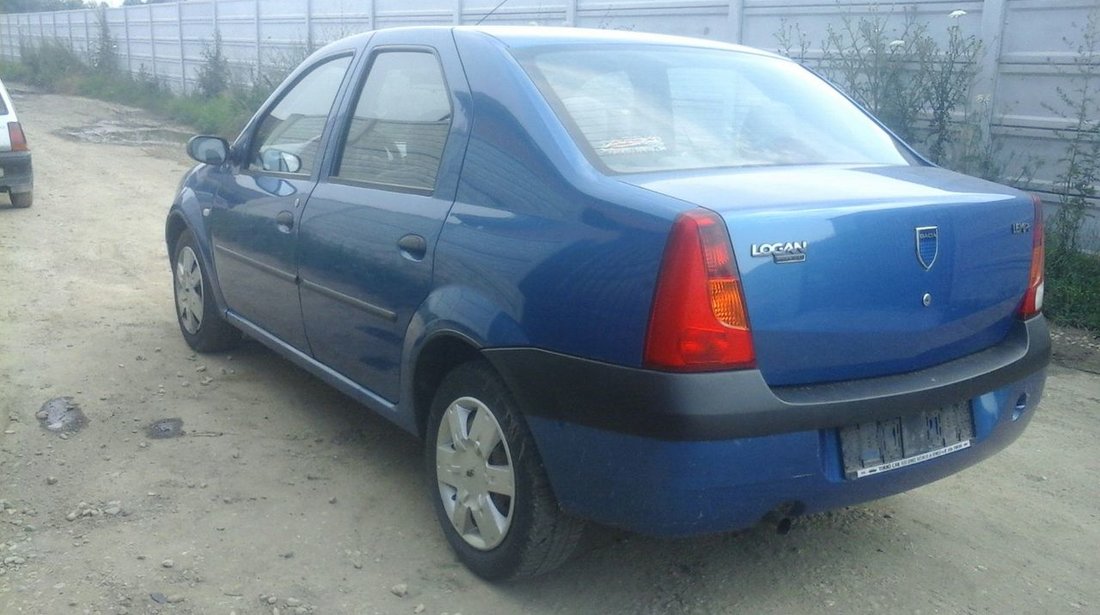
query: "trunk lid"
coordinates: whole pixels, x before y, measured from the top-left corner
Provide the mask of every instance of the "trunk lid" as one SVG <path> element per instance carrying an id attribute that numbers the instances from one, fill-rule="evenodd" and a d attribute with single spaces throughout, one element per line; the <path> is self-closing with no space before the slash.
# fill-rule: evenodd
<path id="1" fill-rule="evenodd" d="M 621 176 L 620 180 L 716 211 L 726 220 L 742 280 L 759 367 L 768 383 L 777 386 L 817 383 L 880 376 L 920 369 L 984 349 L 1005 338 L 1027 286 L 1032 244 L 1033 203 L 1024 192 L 932 167 L 836 166 L 803 166 Z"/>

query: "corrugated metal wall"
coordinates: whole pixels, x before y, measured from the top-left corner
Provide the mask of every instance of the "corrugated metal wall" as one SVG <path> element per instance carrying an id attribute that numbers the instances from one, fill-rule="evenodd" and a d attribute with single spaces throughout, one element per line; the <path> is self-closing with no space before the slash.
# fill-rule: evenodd
<path id="1" fill-rule="evenodd" d="M 185 2 L 124 7 L 103 12 L 117 48 L 120 66 L 132 72 L 143 71 L 179 90 L 191 91 L 215 29 L 221 33 L 225 53 L 239 76 L 249 79 L 258 65 L 282 65 L 300 58 L 306 49 L 363 30 L 409 25 L 477 23 L 559 25 L 624 29 L 686 35 L 737 42 L 776 51 L 776 34 L 784 25 L 797 23 L 815 47 L 823 40 L 827 24 L 837 24 L 844 15 L 858 16 L 874 10 L 900 15 L 905 10 L 915 10 L 930 32 L 944 34 L 949 23 L 957 23 L 964 32 L 982 38 L 984 51 L 980 61 L 978 91 L 993 106 L 993 130 L 1019 163 L 1029 159 L 1045 161 L 1036 174 L 1035 188 L 1048 188 L 1061 169 L 1058 162 L 1066 148 L 1056 131 L 1070 126 L 1055 90 L 1074 88 L 1070 74 L 1077 70 L 1074 46 L 1090 11 L 1100 11 L 1100 0 L 907 0 L 903 2 L 851 2 L 838 0 L 509 0 L 488 17 L 498 0 L 195 0 Z M 0 15 L 0 59 L 17 59 L 21 41 L 31 44 L 52 37 L 87 57 L 98 36 L 97 13 L 88 10 L 51 13 Z M 949 14 L 958 9 L 968 14 L 952 22 Z M 1100 236 L 1100 229 L 1094 224 L 1089 234 Z"/>

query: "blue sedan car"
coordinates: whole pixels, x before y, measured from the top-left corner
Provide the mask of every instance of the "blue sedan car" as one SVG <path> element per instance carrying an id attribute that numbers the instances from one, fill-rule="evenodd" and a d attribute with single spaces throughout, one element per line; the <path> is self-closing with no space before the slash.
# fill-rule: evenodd
<path id="1" fill-rule="evenodd" d="M 1051 346 L 1044 316 L 1042 217 L 1038 201 L 1019 191 L 934 167 L 822 79 L 788 60 L 748 48 L 700 40 L 582 29 L 428 27 L 371 32 L 341 40 L 316 52 L 288 77 L 232 144 L 216 137 L 194 137 L 187 150 L 200 163 L 184 177 L 165 226 L 180 328 L 187 343 L 201 353 L 227 349 L 247 334 L 424 440 L 430 495 L 445 536 L 463 563 L 488 580 L 538 574 L 565 562 L 590 521 L 654 535 L 675 536 L 727 531 L 894 494 L 947 476 L 998 452 L 1021 434 L 1040 400 Z"/>

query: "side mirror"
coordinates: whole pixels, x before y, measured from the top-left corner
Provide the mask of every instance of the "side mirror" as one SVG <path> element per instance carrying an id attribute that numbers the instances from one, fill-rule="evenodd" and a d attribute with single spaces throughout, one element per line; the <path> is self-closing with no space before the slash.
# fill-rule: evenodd
<path id="1" fill-rule="evenodd" d="M 261 165 L 263 170 L 268 171 L 287 173 L 296 173 L 301 169 L 302 163 L 300 157 L 292 153 L 277 149 L 271 148 L 261 152 Z"/>
<path id="2" fill-rule="evenodd" d="M 187 144 L 187 152 L 190 157 L 201 163 L 213 165 L 222 165 L 229 159 L 229 145 L 227 141 L 221 137 L 200 135 L 191 138 Z"/>

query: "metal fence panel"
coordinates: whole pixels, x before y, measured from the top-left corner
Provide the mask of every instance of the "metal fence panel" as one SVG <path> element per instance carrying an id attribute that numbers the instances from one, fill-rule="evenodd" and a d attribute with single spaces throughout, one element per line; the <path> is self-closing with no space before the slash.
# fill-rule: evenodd
<path id="1" fill-rule="evenodd" d="M 99 42 L 100 18 L 106 22 L 121 68 L 135 74 L 143 72 L 178 91 L 191 92 L 216 32 L 221 34 L 223 52 L 236 78 L 245 81 L 295 64 L 307 51 L 348 35 L 377 28 L 437 24 L 569 25 L 675 34 L 738 42 L 774 51 L 779 49 L 778 31 L 796 23 L 809 42 L 808 56 L 818 55 L 828 27 L 840 27 L 844 18 L 855 19 L 873 12 L 890 15 L 893 24 L 900 24 L 903 14 L 911 11 L 935 35 L 945 36 L 949 24 L 984 41 L 976 90 L 992 108 L 992 132 L 1000 137 L 1010 161 L 1007 176 L 1015 175 L 1027 162 L 1044 161 L 1035 178 L 1035 188 L 1050 190 L 1061 168 L 1059 163 L 1066 146 L 1061 130 L 1073 125 L 1055 91 L 1072 89 L 1078 56 L 1067 40 L 1078 39 L 1089 12 L 1100 10 L 1100 0 L 911 0 L 870 2 L 825 0 L 511 0 L 501 5 L 497 0 L 191 0 L 180 3 L 129 6 L 112 9 L 0 15 L 0 60 L 18 60 L 20 47 L 54 39 L 89 61 Z M 1095 219 L 1086 234 L 1100 237 Z M 952 20 L 951 12 L 965 10 L 966 16 Z"/>

